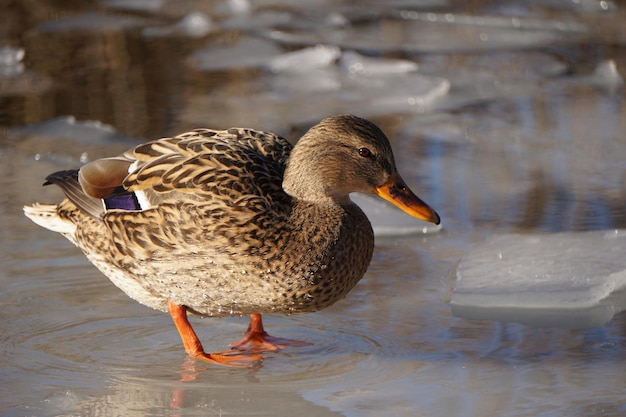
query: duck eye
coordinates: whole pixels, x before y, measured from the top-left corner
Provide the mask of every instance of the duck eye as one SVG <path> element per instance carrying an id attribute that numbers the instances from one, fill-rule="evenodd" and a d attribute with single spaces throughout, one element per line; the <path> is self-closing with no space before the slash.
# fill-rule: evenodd
<path id="1" fill-rule="evenodd" d="M 363 147 L 358 149 L 359 155 L 363 157 L 370 157 L 372 156 L 372 152 L 367 148 Z"/>

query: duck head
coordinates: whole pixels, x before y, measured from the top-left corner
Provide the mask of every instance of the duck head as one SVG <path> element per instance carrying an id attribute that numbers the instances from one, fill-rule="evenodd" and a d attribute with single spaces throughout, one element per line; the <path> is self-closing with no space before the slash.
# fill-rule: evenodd
<path id="1" fill-rule="evenodd" d="M 291 196 L 305 201 L 320 202 L 332 200 L 341 204 L 349 202 L 349 194 L 353 192 L 372 193 L 392 203 L 410 215 L 436 224 L 440 224 L 440 217 L 435 211 L 410 190 L 397 171 L 390 143 L 382 131 L 370 121 L 351 115 L 341 115 L 327 118 L 312 128 L 298 141 L 290 155 L 284 177 L 283 188 Z"/>

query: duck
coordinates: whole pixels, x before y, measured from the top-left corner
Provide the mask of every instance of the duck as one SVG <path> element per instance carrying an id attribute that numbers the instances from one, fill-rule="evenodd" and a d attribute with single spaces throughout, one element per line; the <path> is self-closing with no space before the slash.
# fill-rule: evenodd
<path id="1" fill-rule="evenodd" d="M 374 234 L 367 216 L 349 197 L 354 192 L 375 194 L 416 218 L 439 225 L 441 217 L 409 188 L 397 171 L 390 141 L 375 123 L 350 114 L 327 117 L 307 131 L 294 145 L 277 134 L 246 128 L 219 130 L 203 128 L 141 144 L 118 156 L 94 160 L 77 169 L 58 171 L 47 176 L 44 185 L 55 184 L 66 196 L 59 204 L 36 203 L 24 207 L 24 214 L 36 224 L 67 237 L 116 286 L 139 303 L 170 314 L 189 356 L 209 363 L 232 366 L 261 359 L 263 353 L 308 343 L 271 336 L 264 329 L 261 315 L 309 313 L 323 309 L 344 298 L 366 273 L 374 251 Z M 249 325 L 243 337 L 223 352 L 207 353 L 189 321 L 189 316 L 210 317 L 249 316 Z"/>

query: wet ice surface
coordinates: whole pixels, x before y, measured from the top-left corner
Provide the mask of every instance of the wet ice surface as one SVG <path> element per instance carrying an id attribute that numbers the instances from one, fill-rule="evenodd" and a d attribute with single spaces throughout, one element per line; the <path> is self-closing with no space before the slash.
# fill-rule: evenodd
<path id="1" fill-rule="evenodd" d="M 0 85 L 0 132 L 0 256 L 0 347 L 0 414 L 10 416 L 102 415 L 433 416 L 625 416 L 623 396 L 626 343 L 623 308 L 623 231 L 626 226 L 624 73 L 624 13 L 622 3 L 590 1 L 478 5 L 476 10 L 445 2 L 380 2 L 340 6 L 324 0 L 296 3 L 225 1 L 215 5 L 145 0 L 126 2 L 106 0 L 98 10 L 54 11 L 23 20 L 10 8 L 0 28 L 7 39 Z M 132 302 L 97 272 L 68 241 L 31 223 L 20 213 L 23 204 L 58 201 L 61 192 L 53 187 L 39 187 L 46 175 L 100 157 L 118 154 L 139 141 L 178 133 L 193 127 L 245 126 L 279 132 L 294 141 L 308 126 L 325 116 L 345 112 L 367 116 L 379 123 L 391 139 L 400 173 L 409 185 L 442 215 L 443 229 L 417 222 L 371 196 L 353 196 L 369 214 L 377 233 L 375 254 L 367 275 L 346 298 L 327 310 L 303 316 L 266 316 L 267 329 L 274 335 L 309 341 L 313 345 L 270 354 L 254 370 L 222 369 L 187 360 L 170 318 Z M 222 350 L 246 329 L 246 318 L 192 320 L 207 350 Z"/>

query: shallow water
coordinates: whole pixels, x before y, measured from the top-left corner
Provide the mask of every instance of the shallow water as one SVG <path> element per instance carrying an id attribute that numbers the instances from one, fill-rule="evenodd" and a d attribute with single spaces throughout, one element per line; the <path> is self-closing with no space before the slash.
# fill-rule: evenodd
<path id="1" fill-rule="evenodd" d="M 299 5 L 263 3 L 252 14 L 234 13 L 238 2 L 198 5 L 164 2 L 159 10 L 138 1 L 139 11 L 116 9 L 117 2 L 53 9 L 48 6 L 9 9 L 0 42 L 25 48 L 25 69 L 20 75 L 1 78 L 0 211 L 2 238 L 0 242 L 0 414 L 8 416 L 111 415 L 137 416 L 238 415 L 271 416 L 625 416 L 626 316 L 619 314 L 602 327 L 587 329 L 543 328 L 493 321 L 471 321 L 453 316 L 448 302 L 457 262 L 471 247 L 496 233 L 598 230 L 626 227 L 626 110 L 623 85 L 610 76 L 593 74 L 597 65 L 611 59 L 622 76 L 626 73 L 625 7 L 623 3 L 551 1 L 541 8 L 532 2 L 475 4 L 473 9 L 446 2 L 372 4 L 369 8 L 332 5 L 322 1 Z M 266 327 L 273 335 L 309 341 L 313 344 L 274 353 L 252 369 L 227 369 L 187 360 L 170 317 L 134 303 L 111 284 L 68 241 L 29 222 L 20 212 L 24 203 L 58 201 L 60 191 L 40 185 L 46 174 L 101 156 L 115 155 L 140 139 L 173 134 L 194 126 L 225 127 L 240 125 L 275 130 L 295 140 L 305 127 L 327 115 L 340 112 L 362 113 L 379 123 L 392 139 L 398 165 L 405 180 L 441 214 L 445 228 L 438 234 L 378 237 L 376 253 L 366 276 L 346 299 L 319 313 L 292 317 L 266 316 Z M 332 63 L 313 72 L 273 73 L 264 57 L 321 43 L 374 57 L 418 62 L 418 75 L 362 78 Z M 246 329 L 245 318 L 197 320 L 193 322 L 207 350 L 223 350 Z M 144 29 L 169 26 L 197 7 L 213 19 L 212 33 L 201 38 Z M 64 123 L 24 127 L 65 115 L 110 124 L 118 133 Z M 207 70 L 207 56 L 225 45 L 239 52 Z M 261 50 L 261 61 L 240 60 Z M 240 40 L 252 36 L 253 46 Z"/>

